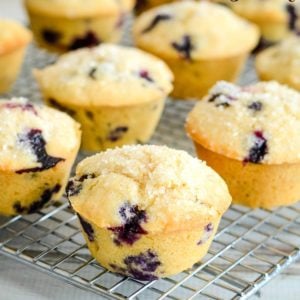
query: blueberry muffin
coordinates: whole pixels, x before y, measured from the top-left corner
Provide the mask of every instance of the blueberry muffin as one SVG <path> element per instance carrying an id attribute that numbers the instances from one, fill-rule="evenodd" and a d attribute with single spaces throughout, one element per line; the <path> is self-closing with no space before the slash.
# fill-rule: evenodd
<path id="1" fill-rule="evenodd" d="M 208 2 L 182 1 L 158 7 L 150 10 L 139 16 L 134 26 L 134 38 L 137 46 L 158 56 L 165 60 L 175 74 L 175 81 L 174 96 L 179 98 L 202 97 L 215 82 L 222 79 L 230 81 L 236 80 L 250 51 L 256 46 L 259 36 L 259 32 L 256 26 L 251 24 L 234 14 L 226 7 Z"/>
<path id="2" fill-rule="evenodd" d="M 79 125 L 71 118 L 65 114 L 50 108 L 33 104 L 22 98 L 13 98 L 12 100 L 0 100 L 0 180 L 1 184 L 0 205 L 0 214 L 9 216 L 19 214 L 28 214 L 33 213 L 40 209 L 51 200 L 58 200 L 63 193 L 71 168 L 76 156 L 80 143 L 80 132 Z"/>
<path id="3" fill-rule="evenodd" d="M 165 98 L 172 89 L 172 75 L 165 63 L 154 57 L 137 49 L 107 44 L 102 45 L 92 49 L 82 49 L 64 55 L 53 65 L 47 67 L 43 70 L 36 70 L 35 74 L 45 98 L 46 103 L 68 113 L 81 123 L 83 131 L 82 148 L 89 151 L 103 150 L 126 144 L 143 143 L 148 141 L 154 131 L 159 120 L 164 106 Z"/>
<path id="4" fill-rule="evenodd" d="M 240 1 L 218 0 L 213 1 L 225 4 L 232 8 L 234 12 L 241 16 L 258 25 L 261 31 L 262 37 L 262 43 L 268 45 L 278 41 L 285 37 L 291 31 L 300 31 L 300 24 L 298 18 L 300 13 L 298 1 L 278 0 L 244 0 Z"/>
<path id="5" fill-rule="evenodd" d="M 195 144 L 198 156 L 222 176 L 227 183 L 234 202 L 252 207 L 272 208 L 276 206 L 292 204 L 300 199 L 300 187 L 299 183 L 300 173 L 300 96 L 298 92 L 276 82 L 259 82 L 245 87 L 239 87 L 230 83 L 222 82 L 217 83 L 203 100 L 198 103 L 188 117 L 186 127 L 188 133 Z"/>
<path id="6" fill-rule="evenodd" d="M 88 246 L 92 254 L 100 264 L 111 271 L 132 277 L 136 279 L 148 281 L 174 274 L 191 267 L 206 254 L 216 231 L 221 217 L 230 204 L 231 200 L 226 184 L 216 173 L 203 162 L 190 156 L 186 152 L 172 149 L 162 146 L 143 146 L 139 145 L 109 150 L 85 159 L 77 166 L 76 176 L 69 181 L 67 188 L 67 194 L 71 204 L 78 216 Z"/>
<path id="7" fill-rule="evenodd" d="M 69 0 L 65 1 L 57 0 L 25 0 L 25 5 L 30 19 L 31 25 L 35 38 L 39 45 L 46 48 L 51 51 L 64 52 L 84 47 L 92 47 L 104 42 L 118 42 L 121 38 L 125 20 L 135 4 L 135 0 Z"/>
<path id="8" fill-rule="evenodd" d="M 23 61 L 25 51 L 28 44 L 32 38 L 30 31 L 14 21 L 4 19 L 0 19 L 0 71 L 1 69 L 0 78 L 0 93 L 7 92 L 11 87 L 18 75 Z"/>
<path id="9" fill-rule="evenodd" d="M 256 58 L 255 64 L 257 72 L 261 80 L 275 80 L 281 83 L 286 84 L 295 89 L 300 90 L 300 67 L 299 69 L 300 61 L 300 39 L 297 35 L 292 35 L 285 39 L 278 44 L 271 47 L 261 52 Z"/>

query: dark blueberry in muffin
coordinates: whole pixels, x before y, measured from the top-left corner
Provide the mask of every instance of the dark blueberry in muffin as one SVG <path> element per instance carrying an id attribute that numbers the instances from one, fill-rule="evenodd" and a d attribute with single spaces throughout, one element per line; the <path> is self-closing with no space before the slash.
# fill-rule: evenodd
<path id="1" fill-rule="evenodd" d="M 114 242 L 118 245 L 126 244 L 131 245 L 135 242 L 141 238 L 141 235 L 147 234 L 147 231 L 143 229 L 141 224 L 146 222 L 147 218 L 145 210 L 140 210 L 137 205 L 130 205 L 129 203 L 125 203 L 119 210 L 119 214 L 122 220 L 122 225 L 114 227 L 107 228 L 115 234 Z"/>
<path id="2" fill-rule="evenodd" d="M 95 174 L 85 174 L 78 178 L 74 178 L 70 180 L 69 181 L 66 188 L 66 193 L 68 197 L 74 196 L 79 194 L 82 188 L 82 186 L 83 182 L 87 179 L 91 179 L 96 177 Z"/>
<path id="3" fill-rule="evenodd" d="M 19 108 L 23 111 L 27 111 L 31 112 L 36 115 L 37 115 L 37 112 L 35 108 L 32 104 L 27 102 L 28 103 L 16 103 L 12 102 L 10 103 L 6 103 L 4 106 L 4 108 L 10 109 L 14 109 Z"/>
<path id="4" fill-rule="evenodd" d="M 84 231 L 87 235 L 89 241 L 92 242 L 94 241 L 94 231 L 92 225 L 86 221 L 78 214 L 77 215 L 79 220 L 82 227 Z"/>
<path id="5" fill-rule="evenodd" d="M 94 116 L 93 112 L 89 111 L 87 111 L 85 112 L 87 117 L 91 120 L 95 119 L 94 118 Z"/>
<path id="6" fill-rule="evenodd" d="M 298 17 L 297 12 L 295 5 L 291 4 L 287 4 L 286 7 L 286 8 L 288 15 L 288 25 L 289 29 L 293 31 L 294 30 L 296 29 L 296 25 Z"/>
<path id="7" fill-rule="evenodd" d="M 254 111 L 261 111 L 263 107 L 263 106 L 262 102 L 258 101 L 255 101 L 253 102 L 247 106 L 248 108 Z"/>
<path id="8" fill-rule="evenodd" d="M 55 100 L 56 99 L 51 98 L 47 100 L 49 101 L 49 103 L 52 107 L 68 114 L 71 116 L 73 116 L 77 113 L 75 111 L 68 108 L 62 105 Z"/>
<path id="9" fill-rule="evenodd" d="M 90 78 L 95 80 L 96 79 L 95 74 L 97 70 L 97 68 L 96 67 L 92 67 L 89 72 L 88 75 Z"/>
<path id="10" fill-rule="evenodd" d="M 171 15 L 165 14 L 159 14 L 155 16 L 149 25 L 149 26 L 145 28 L 142 32 L 142 33 L 146 33 L 154 29 L 160 22 L 170 20 L 172 18 Z"/>
<path id="11" fill-rule="evenodd" d="M 214 227 L 212 223 L 208 223 L 204 228 L 204 233 L 201 239 L 201 240 L 198 241 L 197 245 L 201 245 L 208 241 L 212 234 L 214 229 Z"/>
<path id="12" fill-rule="evenodd" d="M 213 102 L 221 95 L 223 94 L 220 93 L 216 93 L 218 94 L 214 94 L 209 97 L 208 102 Z"/>
<path id="13" fill-rule="evenodd" d="M 109 136 L 108 134 L 107 139 L 111 141 L 111 142 L 115 142 L 121 139 L 126 132 L 128 131 L 128 127 L 126 126 L 121 126 L 117 127 L 109 132 Z"/>
<path id="14" fill-rule="evenodd" d="M 18 170 L 16 173 L 19 174 L 31 172 L 40 172 L 54 167 L 60 162 L 65 160 L 64 158 L 54 157 L 49 155 L 46 151 L 46 142 L 43 137 L 41 129 L 31 129 L 24 134 L 19 134 L 19 142 L 23 145 L 30 148 L 33 153 L 35 154 L 37 162 L 41 163 L 41 166 L 32 168 Z"/>
<path id="15" fill-rule="evenodd" d="M 144 9 L 145 5 L 146 6 L 148 2 L 148 0 L 137 0 L 135 7 L 135 10 L 139 11 L 143 9 Z"/>
<path id="16" fill-rule="evenodd" d="M 14 204 L 14 208 L 16 212 L 16 213 L 21 214 L 27 213 L 29 214 L 34 213 L 44 207 L 46 203 L 48 203 L 52 198 L 53 194 L 55 194 L 59 192 L 61 188 L 61 186 L 60 184 L 56 184 L 53 188 L 49 189 L 46 189 L 42 194 L 39 200 L 35 201 L 28 207 L 26 207 L 22 206 L 20 202 L 18 201 Z"/>
<path id="17" fill-rule="evenodd" d="M 172 47 L 178 51 L 182 56 L 184 59 L 191 60 L 191 53 L 194 48 L 191 38 L 189 35 L 184 35 L 181 40 L 180 42 L 174 42 L 172 43 Z"/>
<path id="18" fill-rule="evenodd" d="M 264 158 L 265 156 L 268 152 L 268 147 L 267 140 L 264 136 L 262 131 L 256 131 L 253 133 L 254 137 L 254 145 L 250 148 L 248 158 L 247 156 L 244 160 L 245 163 L 249 162 L 257 164 L 261 162 Z"/>
<path id="19" fill-rule="evenodd" d="M 57 44 L 61 38 L 62 36 L 63 35 L 59 32 L 48 28 L 49 29 L 44 29 L 41 34 L 44 41 L 45 41 L 49 44 Z"/>
<path id="20" fill-rule="evenodd" d="M 149 82 L 154 82 L 154 81 L 151 76 L 150 76 L 148 71 L 146 70 L 142 70 L 139 72 L 139 76 Z"/>
<path id="21" fill-rule="evenodd" d="M 124 260 L 124 262 L 127 267 L 127 274 L 132 277 L 139 280 L 146 281 L 152 281 L 158 279 L 156 275 L 154 275 L 154 274 L 157 269 L 161 264 L 161 263 L 158 259 L 157 254 L 149 249 L 147 251 L 138 255 L 134 255 L 126 257 Z"/>
<path id="22" fill-rule="evenodd" d="M 75 50 L 80 48 L 89 47 L 93 47 L 99 45 L 101 41 L 99 39 L 96 34 L 91 31 L 89 31 L 83 36 L 74 38 L 68 49 L 71 50 Z"/>
<path id="23" fill-rule="evenodd" d="M 208 102 L 215 103 L 215 106 L 218 107 L 222 107 L 227 108 L 231 106 L 231 101 L 233 101 L 237 100 L 236 98 L 230 95 L 220 94 L 222 93 L 216 93 L 218 94 L 211 95 L 209 99 L 208 98 Z M 224 97 L 221 97 L 222 96 Z"/>

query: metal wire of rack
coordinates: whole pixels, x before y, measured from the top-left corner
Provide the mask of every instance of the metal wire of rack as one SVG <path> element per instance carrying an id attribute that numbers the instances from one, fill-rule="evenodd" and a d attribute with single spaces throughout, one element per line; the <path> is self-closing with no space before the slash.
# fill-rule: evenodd
<path id="1" fill-rule="evenodd" d="M 80 232 L 76 217 L 69 208 L 67 202 L 64 198 L 59 202 L 55 203 L 35 214 L 10 218 L 0 217 L 0 253 L 39 269 L 45 270 L 51 275 L 58 277 L 67 282 L 107 297 L 117 299 L 245 299 L 252 295 L 265 284 L 290 264 L 300 257 L 300 203 L 287 207 L 283 207 L 276 210 L 249 209 L 245 207 L 234 205 L 226 212 L 221 222 L 219 230 L 208 253 L 202 261 L 191 269 L 174 276 L 151 282 L 143 282 L 111 273 L 103 268 L 91 257 Z M 183 126 L 186 115 L 195 103 L 191 101 L 173 101 L 169 100 L 158 128 L 151 142 L 157 144 L 165 144 L 175 148 L 183 149 L 193 154 L 193 146 L 184 133 Z M 31 68 L 36 67 L 41 67 L 52 62 L 56 58 L 32 46 L 29 51 L 22 73 L 11 95 L 28 97 L 34 101 L 40 101 L 40 97 L 35 83 L 31 75 Z M 243 84 L 255 81 L 255 75 L 252 69 L 250 60 L 242 78 Z"/>

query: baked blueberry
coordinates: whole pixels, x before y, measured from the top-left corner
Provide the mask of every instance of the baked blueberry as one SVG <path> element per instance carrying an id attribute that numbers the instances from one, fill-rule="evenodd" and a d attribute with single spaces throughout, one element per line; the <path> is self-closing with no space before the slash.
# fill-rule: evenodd
<path id="1" fill-rule="evenodd" d="M 142 69 L 139 73 L 139 76 L 149 82 L 154 82 L 153 78 L 150 76 L 148 71 L 143 69 L 143 71 Z"/>
<path id="2" fill-rule="evenodd" d="M 157 14 L 153 19 L 149 25 L 149 26 L 145 28 L 142 32 L 142 33 L 146 33 L 154 29 L 160 22 L 169 20 L 173 17 L 171 15 L 167 14 L 166 14 L 160 13 L 162 14 Z"/>
<path id="3" fill-rule="evenodd" d="M 119 213 L 122 221 L 122 225 L 114 227 L 107 228 L 114 233 L 114 242 L 118 245 L 126 244 L 131 246 L 135 242 L 140 239 L 142 235 L 147 234 L 147 231 L 143 229 L 142 224 L 146 222 L 147 218 L 145 210 L 140 210 L 137 205 L 132 205 L 127 202 L 120 208 Z"/>
<path id="4" fill-rule="evenodd" d="M 126 126 L 120 126 L 118 127 L 117 127 L 109 132 L 109 134 L 107 138 L 109 140 L 112 142 L 115 142 L 121 139 L 126 132 L 128 131 L 128 127 Z"/>
<path id="5" fill-rule="evenodd" d="M 287 4 L 286 7 L 286 9 L 288 13 L 288 26 L 290 30 L 294 31 L 296 29 L 296 25 L 298 17 L 297 11 L 295 5 L 289 4 Z"/>
<path id="6" fill-rule="evenodd" d="M 262 102 L 258 101 L 255 101 L 253 102 L 247 106 L 248 108 L 254 111 L 261 111 L 263 107 L 263 106 Z"/>
<path id="7" fill-rule="evenodd" d="M 49 103 L 52 107 L 57 109 L 70 115 L 70 116 L 74 116 L 76 113 L 75 111 L 68 108 L 59 103 L 54 99 L 53 98 L 49 98 L 48 101 Z"/>
<path id="8" fill-rule="evenodd" d="M 23 134 L 19 134 L 19 142 L 25 146 L 29 147 L 36 157 L 36 160 L 42 165 L 39 167 L 29 168 L 16 171 L 17 174 L 32 172 L 41 172 L 48 169 L 55 167 L 58 163 L 65 160 L 64 158 L 54 157 L 47 154 L 46 147 L 46 142 L 44 138 L 40 129 L 34 129 L 34 128 Z"/>
<path id="9" fill-rule="evenodd" d="M 184 59 L 191 60 L 191 53 L 194 48 L 191 37 L 188 35 L 184 35 L 181 40 L 180 42 L 174 42 L 172 43 L 172 47 L 176 49 L 182 56 Z"/>
<path id="10" fill-rule="evenodd" d="M 83 36 L 78 37 L 74 38 L 70 45 L 68 50 L 75 50 L 80 48 L 89 47 L 93 47 L 99 45 L 101 41 L 100 40 L 95 33 L 91 31 L 87 31 L 85 35 Z"/>
<path id="11" fill-rule="evenodd" d="M 61 186 L 60 184 L 56 184 L 53 188 L 49 189 L 47 189 L 44 191 L 39 199 L 31 203 L 30 206 L 26 207 L 22 206 L 20 202 L 19 201 L 15 202 L 14 206 L 13 206 L 15 211 L 19 214 L 23 214 L 26 213 L 31 214 L 36 212 L 42 208 L 51 200 L 53 195 L 59 192 L 61 188 Z"/>
<path id="12" fill-rule="evenodd" d="M 75 177 L 70 180 L 69 181 L 66 188 L 66 193 L 68 197 L 74 196 L 79 194 L 82 188 L 82 185 L 85 180 L 95 178 L 95 174 L 85 174 L 78 178 L 78 179 Z"/>
<path id="13" fill-rule="evenodd" d="M 262 161 L 267 153 L 268 153 L 268 147 L 267 140 L 264 136 L 263 132 L 261 131 L 256 131 L 253 133 L 254 141 L 254 145 L 250 148 L 248 158 L 247 156 L 244 160 L 245 163 L 249 162 L 258 164 L 258 163 L 262 162 Z"/>
<path id="14" fill-rule="evenodd" d="M 92 242 L 94 241 L 94 231 L 92 225 L 85 220 L 77 213 L 78 218 L 84 231 L 87 235 L 89 241 Z"/>
<path id="15" fill-rule="evenodd" d="M 204 232 L 202 238 L 198 241 L 197 245 L 201 245 L 208 241 L 210 237 L 211 237 L 213 233 L 214 227 L 212 223 L 208 223 L 204 228 Z"/>
<path id="16" fill-rule="evenodd" d="M 44 29 L 41 34 L 44 41 L 45 41 L 49 44 L 57 44 L 61 38 L 62 36 L 63 35 L 59 32 L 52 29 L 46 28 L 48 29 Z"/>
<path id="17" fill-rule="evenodd" d="M 154 274 L 157 269 L 161 264 L 156 253 L 148 249 L 147 251 L 138 255 L 129 256 L 124 259 L 124 262 L 127 267 L 127 271 L 128 275 L 136 279 L 144 281 L 152 281 L 158 279 L 158 277 Z"/>

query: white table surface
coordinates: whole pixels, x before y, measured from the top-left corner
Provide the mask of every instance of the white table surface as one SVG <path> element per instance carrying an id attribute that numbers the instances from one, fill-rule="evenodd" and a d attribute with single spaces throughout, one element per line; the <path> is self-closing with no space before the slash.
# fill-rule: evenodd
<path id="1" fill-rule="evenodd" d="M 74 300 L 98 300 L 103 298 L 101 297 L 72 286 L 58 279 L 52 277 L 39 271 L 34 270 L 27 266 L 9 259 L 0 254 L 0 300 L 51 300 L 55 299 Z M 300 300 L 300 261 L 286 270 L 264 287 L 261 291 L 251 298 L 251 300 L 263 299 L 264 300 Z M 0 17 L 12 18 L 24 22 L 28 21 L 22 7 L 22 0 L 0 0 Z M 69 0 L 60 0 L 64 2 Z"/>

